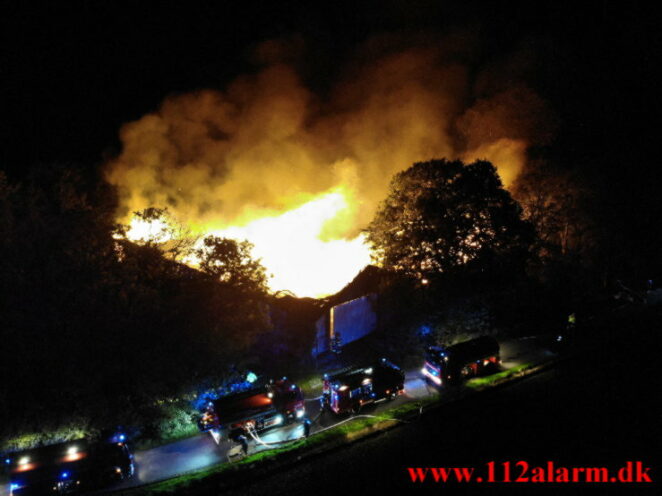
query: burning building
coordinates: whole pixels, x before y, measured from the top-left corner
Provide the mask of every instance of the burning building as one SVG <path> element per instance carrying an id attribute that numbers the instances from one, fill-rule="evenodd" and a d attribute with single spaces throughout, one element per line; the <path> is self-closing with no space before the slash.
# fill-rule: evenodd
<path id="1" fill-rule="evenodd" d="M 550 134 L 547 105 L 518 76 L 517 66 L 511 63 L 509 80 L 494 76 L 494 67 L 476 67 L 470 41 L 457 34 L 444 38 L 403 38 L 385 36 L 369 40 L 324 94 L 313 90 L 287 56 L 288 42 L 265 44 L 256 50 L 263 69 L 253 74 L 241 76 L 221 90 L 204 90 L 168 97 L 157 110 L 121 127 L 122 152 L 106 165 L 106 177 L 120 192 L 119 220 L 133 228 L 133 213 L 151 207 L 165 208 L 195 236 L 213 235 L 249 240 L 271 276 L 271 290 L 289 290 L 300 296 L 324 296 L 338 291 L 371 260 L 361 233 L 386 193 L 391 176 L 418 161 L 438 157 L 492 160 L 506 185 L 511 184 L 524 164 L 527 146 L 546 142 Z"/>

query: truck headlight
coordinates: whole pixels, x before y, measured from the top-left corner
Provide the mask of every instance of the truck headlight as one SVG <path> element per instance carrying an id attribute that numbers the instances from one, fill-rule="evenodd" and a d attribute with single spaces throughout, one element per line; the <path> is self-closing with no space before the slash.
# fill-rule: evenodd
<path id="1" fill-rule="evenodd" d="M 215 429 L 211 429 L 210 432 L 216 444 L 220 444 L 221 438 L 221 433 Z"/>
<path id="2" fill-rule="evenodd" d="M 274 419 L 274 425 L 279 425 L 283 423 L 284 419 L 282 415 L 277 415 Z"/>
<path id="3" fill-rule="evenodd" d="M 297 410 L 296 415 L 297 418 L 301 418 L 303 417 L 305 413 L 305 409 L 301 408 L 303 409 Z"/>

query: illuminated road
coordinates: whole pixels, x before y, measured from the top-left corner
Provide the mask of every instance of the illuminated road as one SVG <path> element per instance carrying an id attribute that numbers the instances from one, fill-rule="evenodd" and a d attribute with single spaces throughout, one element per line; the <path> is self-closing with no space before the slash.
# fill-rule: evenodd
<path id="1" fill-rule="evenodd" d="M 115 486 L 116 489 L 133 487 L 166 479 L 189 472 L 195 471 L 228 461 L 228 451 L 235 446 L 232 442 L 224 441 L 217 445 L 209 434 L 201 434 L 191 438 L 135 453 L 136 473 L 134 477 Z M 507 369 L 528 362 L 542 362 L 555 357 L 552 353 L 537 345 L 535 338 L 522 338 L 518 340 L 500 341 L 503 368 Z M 406 372 L 405 394 L 392 401 L 384 401 L 368 409 L 361 414 L 376 414 L 386 409 L 433 395 L 439 394 L 435 389 L 430 387 L 420 378 L 419 369 Z M 314 420 L 311 434 L 333 425 L 347 417 L 337 418 L 329 413 L 319 416 L 319 401 L 311 399 L 306 402 L 307 416 Z M 301 424 L 294 424 L 283 428 L 271 430 L 260 437 L 265 444 L 276 443 L 296 439 L 304 435 Z M 268 449 L 273 446 L 263 446 L 250 439 L 249 454 Z M 0 496 L 8 494 L 7 487 L 0 489 Z"/>

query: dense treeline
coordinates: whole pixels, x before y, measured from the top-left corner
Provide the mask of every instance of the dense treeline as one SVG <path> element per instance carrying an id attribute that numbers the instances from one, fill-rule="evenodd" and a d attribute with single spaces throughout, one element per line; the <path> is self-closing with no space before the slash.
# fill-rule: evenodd
<path id="1" fill-rule="evenodd" d="M 60 436 L 72 436 L 118 424 L 142 426 L 146 431 L 157 429 L 159 421 L 171 417 L 170 401 L 223 378 L 231 368 L 250 357 L 249 349 L 255 338 L 269 326 L 263 270 L 247 256 L 249 247 L 225 240 L 209 240 L 204 272 L 193 270 L 168 258 L 156 244 L 137 245 L 114 237 L 115 192 L 94 174 L 75 167 L 49 167 L 40 169 L 18 184 L 9 183 L 4 175 L 0 175 L 0 377 L 0 437 L 5 440 L 29 433 L 49 433 Z M 229 266 L 233 274 L 220 270 L 218 266 Z"/>
<path id="2" fill-rule="evenodd" d="M 650 245 L 633 246 L 636 242 L 623 236 L 623 222 L 631 212 L 627 203 L 615 212 L 586 177 L 542 161 L 532 163 L 509 192 L 504 189 L 494 167 L 483 161 L 467 164 L 442 159 L 415 164 L 393 178 L 388 195 L 366 232 L 379 262 L 388 272 L 379 283 L 382 338 L 378 344 L 384 352 L 404 356 L 421 347 L 421 342 L 450 343 L 477 335 L 492 332 L 526 335 L 555 332 L 564 327 L 571 313 L 582 323 L 620 300 L 625 290 L 627 299 L 643 302 L 646 289 L 657 285 L 654 280 L 660 269 L 659 260 L 649 255 Z M 653 209 L 638 214 L 637 223 L 652 216 Z"/>

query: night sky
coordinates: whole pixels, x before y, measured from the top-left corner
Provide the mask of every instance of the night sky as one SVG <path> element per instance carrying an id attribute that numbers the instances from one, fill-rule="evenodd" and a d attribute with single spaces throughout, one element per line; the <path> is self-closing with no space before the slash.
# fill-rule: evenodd
<path id="1" fill-rule="evenodd" d="M 487 6 L 474 2 L 392 1 L 377 2 L 322 2 L 318 4 L 290 2 L 53 2 L 47 8 L 31 2 L 6 3 L 2 15 L 2 142 L 0 168 L 19 177 L 26 166 L 43 163 L 70 162 L 96 165 L 119 151 L 118 131 L 121 125 L 155 109 L 167 95 L 203 88 L 222 88 L 239 74 L 257 70 L 250 59 L 251 48 L 263 40 L 297 36 L 306 43 L 301 70 L 309 86 L 321 92 L 333 81 L 342 62 L 360 43 L 379 33 L 445 32 L 460 27 L 478 33 L 482 43 L 482 55 L 488 60 L 524 47 L 536 53 L 531 81 L 537 92 L 550 102 L 560 121 L 555 141 L 545 153 L 570 167 L 604 172 L 607 183 L 618 178 L 624 167 L 643 181 L 635 180 L 631 188 L 647 187 L 656 149 L 650 133 L 661 106 L 654 71 L 660 49 L 659 17 L 642 2 L 585 4 L 554 2 L 493 3 Z"/>

